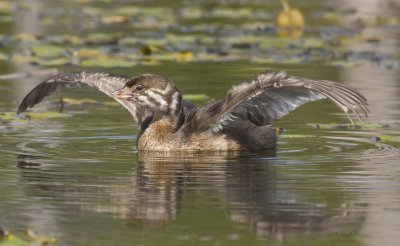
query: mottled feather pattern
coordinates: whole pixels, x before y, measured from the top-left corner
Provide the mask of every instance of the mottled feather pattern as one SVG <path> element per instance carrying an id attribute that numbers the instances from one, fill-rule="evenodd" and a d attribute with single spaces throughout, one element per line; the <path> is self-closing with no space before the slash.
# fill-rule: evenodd
<path id="1" fill-rule="evenodd" d="M 271 124 L 274 121 L 286 115 L 299 106 L 305 103 L 325 98 L 332 100 L 347 116 L 352 123 L 354 123 L 347 111 L 352 111 L 362 123 L 361 113 L 366 119 L 369 113 L 367 101 L 361 94 L 342 85 L 333 81 L 321 80 L 313 80 L 291 76 L 289 76 L 284 72 L 267 72 L 258 75 L 251 80 L 232 87 L 228 92 L 225 100 L 211 103 L 202 108 L 198 109 L 190 119 L 191 123 L 187 124 L 199 131 L 211 130 L 215 132 L 221 132 L 225 129 L 229 129 L 233 127 L 236 120 L 249 120 L 254 124 L 259 126 Z"/>

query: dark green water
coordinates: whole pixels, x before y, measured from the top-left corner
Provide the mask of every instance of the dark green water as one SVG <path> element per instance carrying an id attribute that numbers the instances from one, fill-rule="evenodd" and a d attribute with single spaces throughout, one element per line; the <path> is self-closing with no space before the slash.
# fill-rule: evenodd
<path id="1" fill-rule="evenodd" d="M 345 117 L 328 101 L 309 103 L 274 124 L 287 130 L 280 138 L 277 153 L 214 154 L 210 153 L 188 154 L 183 153 L 145 154 L 135 151 L 136 126 L 121 106 L 107 104 L 110 99 L 93 90 L 82 88 L 65 91 L 64 97 L 97 99 L 98 104 L 65 106 L 64 112 L 73 116 L 0 125 L 0 225 L 17 234 L 30 227 L 38 233 L 54 236 L 61 245 L 398 245 L 400 238 L 400 125 L 399 99 L 400 95 L 399 71 L 369 63 L 352 67 L 340 67 L 322 62 L 306 62 L 301 64 L 253 62 L 244 58 L 253 56 L 245 51 L 242 58 L 222 62 L 196 61 L 186 63 L 170 61 L 149 65 L 143 64 L 127 68 L 89 68 L 131 75 L 146 72 L 162 74 L 172 79 L 184 94 L 205 94 L 212 98 L 222 98 L 229 87 L 267 69 L 285 70 L 294 75 L 339 81 L 362 92 L 369 100 L 372 113 L 369 122 L 378 123 L 375 127 L 351 129 L 333 127 L 317 129 L 308 124 L 347 123 Z M 25 80 L 0 80 L 0 112 L 16 111 L 18 100 L 42 79 L 36 77 Z M 365 30 L 387 37 L 387 50 L 366 46 L 365 50 L 379 54 L 399 54 L 399 28 L 374 26 Z M 331 10 L 330 6 L 344 4 L 340 1 L 320 1 L 300 1 L 299 5 L 311 16 L 314 8 L 320 12 Z M 56 29 L 53 23 L 48 26 L 47 33 L 82 34 L 83 30 L 59 23 L 62 28 Z M 31 66 L 2 61 L 0 69 L 1 74 L 25 70 Z M 2 20 L 2 36 L 18 33 L 18 17 L 12 21 Z M 335 26 L 327 24 L 321 26 L 315 23 L 306 31 L 305 36 L 317 35 Z M 57 111 L 59 107 L 48 103 L 38 105 L 37 111 Z M 213 21 L 225 28 L 230 25 L 230 17 L 225 16 Z M 255 9 L 264 5 L 260 2 L 233 5 L 239 9 L 250 6 Z M 156 6 L 178 6 L 179 1 L 151 3 Z M 89 31 L 110 33 L 109 26 L 95 27 Z M 9 45 L 1 48 L 6 55 L 17 51 Z M 79 66 L 59 66 L 66 71 L 82 70 Z M 159 31 L 139 32 L 136 27 L 137 35 L 150 36 Z M 197 8 L 207 9 L 211 2 L 196 3 Z M 119 1 L 110 4 L 123 7 L 129 1 Z M 273 9 L 280 6 L 267 2 L 265 9 Z M 121 31 L 127 29 L 126 25 L 115 25 L 114 29 Z M 191 1 L 184 1 L 186 8 L 190 9 Z M 361 46 L 347 47 L 355 52 Z M 187 22 L 201 23 L 201 18 Z M 380 137 L 385 141 L 375 141 L 374 137 Z M 84 6 L 97 6 L 95 2 Z M 72 7 L 67 3 L 66 10 Z"/>

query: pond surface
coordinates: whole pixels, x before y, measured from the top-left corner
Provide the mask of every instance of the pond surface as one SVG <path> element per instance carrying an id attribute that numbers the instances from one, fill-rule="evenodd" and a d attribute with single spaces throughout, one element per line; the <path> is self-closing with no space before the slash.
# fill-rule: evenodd
<path id="1" fill-rule="evenodd" d="M 140 6 L 140 1 L 69 1 L 60 6 L 52 6 L 51 2 L 37 0 L 38 4 L 50 4 L 44 13 L 53 13 L 39 22 L 39 30 L 50 35 L 74 35 L 85 37 L 86 32 L 100 33 L 127 32 L 131 27 L 136 37 L 149 41 L 166 37 L 158 33 L 179 33 L 177 43 L 158 42 L 166 51 L 154 55 L 154 60 L 138 58 L 135 65 L 127 67 L 113 56 L 114 68 L 91 57 L 89 65 L 62 52 L 56 58 L 66 62 L 51 66 L 64 71 L 78 71 L 84 68 L 131 75 L 147 72 L 156 73 L 172 78 L 184 94 L 204 94 L 211 98 L 222 98 L 229 87 L 266 70 L 285 70 L 294 75 L 338 81 L 358 90 L 368 98 L 372 113 L 366 126 L 351 128 L 343 114 L 329 101 L 314 102 L 303 106 L 274 124 L 285 129 L 275 153 L 138 153 L 135 148 L 136 125 L 125 110 L 98 92 L 85 88 L 62 91 L 63 98 L 96 99 L 92 102 L 67 104 L 62 113 L 43 119 L 21 120 L 0 118 L 0 226 L 17 235 L 30 228 L 37 233 L 55 237 L 59 245 L 339 245 L 397 245 L 400 240 L 400 84 L 398 64 L 400 28 L 392 19 L 391 25 L 373 23 L 355 32 L 381 40 L 353 41 L 339 48 L 352 54 L 352 58 L 340 56 L 317 60 L 314 46 L 310 60 L 288 60 L 293 53 L 250 46 L 247 39 L 241 43 L 243 48 L 235 50 L 234 42 L 222 47 L 228 54 L 211 58 L 202 56 L 203 52 L 213 55 L 214 42 L 195 48 L 192 42 L 181 48 L 183 36 L 195 33 L 212 37 L 217 34 L 204 27 L 220 28 L 232 37 L 245 33 L 267 39 L 278 34 L 269 29 L 280 6 L 274 3 L 238 1 L 223 1 L 219 10 L 212 1 L 189 1 L 146 1 L 147 31 L 140 30 L 132 19 L 123 23 L 92 14 L 98 8 Z M 330 21 L 319 23 L 319 16 L 337 17 L 344 13 L 338 6 L 352 10 L 354 6 L 344 6 L 346 1 L 298 1 L 309 23 L 300 39 L 285 41 L 297 43 L 332 34 L 348 35 L 350 27 Z M 3 54 L 30 57 L 32 45 L 43 44 L 63 47 L 48 37 L 38 38 L 38 33 L 21 24 L 23 19 L 11 11 L 0 18 L 2 34 L 5 40 L 0 50 Z M 19 99 L 44 77 L 35 76 L 24 79 L 0 80 L 0 115 L 15 112 Z M 51 56 L 28 62 L 2 59 L 0 74 L 23 73 L 29 70 L 38 71 L 49 67 L 42 63 L 56 59 Z M 119 45 L 93 42 L 90 47 L 108 56 L 113 48 L 116 53 L 139 52 L 143 45 Z M 363 6 L 355 13 L 391 13 L 396 17 L 399 9 L 395 1 L 385 9 Z M 35 108 L 33 112 L 58 112 L 57 94 Z M 192 27 L 187 34 L 157 22 L 171 16 L 180 25 Z M 256 34 L 246 29 L 246 23 L 264 22 L 267 28 Z M 246 16 L 249 10 L 261 10 L 251 18 L 244 18 L 243 24 L 234 29 L 240 15 Z M 27 42 L 15 39 L 15 33 L 30 33 L 35 40 Z M 56 18 L 60 8 L 65 8 L 67 13 L 75 13 L 73 19 Z M 169 15 L 159 16 L 156 8 L 167 7 Z M 72 51 L 89 44 L 67 44 Z M 260 52 L 264 52 L 277 61 L 263 60 Z M 193 60 L 181 51 L 194 53 Z M 176 60 L 167 57 L 178 53 Z M 87 25 L 76 25 L 84 19 Z M 83 10 L 75 10 L 79 3 Z M 195 101 L 201 105 L 205 100 Z"/>

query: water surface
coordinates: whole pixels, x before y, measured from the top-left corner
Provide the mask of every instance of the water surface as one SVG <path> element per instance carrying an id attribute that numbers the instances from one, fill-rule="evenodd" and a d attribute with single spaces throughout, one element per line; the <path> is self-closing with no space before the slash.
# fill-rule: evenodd
<path id="1" fill-rule="evenodd" d="M 72 116 L 0 125 L 0 225 L 16 234 L 30 228 L 39 233 L 54 236 L 61 245 L 266 245 L 398 245 L 400 228 L 400 174 L 399 157 L 400 119 L 399 106 L 400 84 L 398 70 L 371 64 L 353 67 L 340 67 L 315 62 L 300 64 L 276 63 L 255 63 L 244 59 L 221 62 L 162 62 L 158 64 L 134 66 L 130 68 L 96 68 L 116 73 L 131 74 L 150 72 L 166 75 L 175 82 L 184 94 L 205 94 L 212 98 L 222 98 L 229 87 L 267 69 L 285 70 L 294 75 L 339 81 L 362 92 L 368 98 L 372 113 L 369 121 L 377 125 L 369 128 L 315 127 L 333 123 L 347 123 L 343 114 L 327 101 L 311 103 L 298 109 L 274 124 L 287 130 L 280 137 L 277 152 L 253 153 L 139 153 L 135 150 L 136 125 L 122 107 L 110 103 L 110 99 L 90 89 L 82 88 L 65 91 L 64 97 L 97 99 L 97 104 L 67 105 L 63 112 Z M 0 81 L 0 112 L 15 111 L 19 99 L 41 79 L 35 77 L 28 80 L 12 80 Z M 27 67 L 3 63 L 0 69 L 2 74 L 23 70 Z M 38 105 L 37 112 L 58 111 L 59 107 L 54 102 Z M 376 28 L 391 40 L 394 29 Z M 316 5 L 315 1 L 300 3 L 307 12 Z M 59 66 L 64 71 L 81 70 L 76 66 Z M 395 43 L 389 52 L 399 54 L 399 46 Z M 67 28 L 56 32 L 73 32 Z M 317 5 L 321 10 L 328 7 Z M 158 6 L 164 3 L 152 2 Z"/>

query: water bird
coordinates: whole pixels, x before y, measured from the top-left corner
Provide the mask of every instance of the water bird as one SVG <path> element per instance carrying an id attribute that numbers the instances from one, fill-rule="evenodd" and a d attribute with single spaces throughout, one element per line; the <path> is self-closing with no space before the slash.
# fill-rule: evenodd
<path id="1" fill-rule="evenodd" d="M 20 104 L 17 113 L 19 114 L 34 106 L 60 87 L 66 87 L 86 85 L 97 89 L 114 99 L 129 111 L 138 126 L 137 147 L 138 151 L 208 151 L 249 150 L 254 151 L 275 148 L 277 140 L 277 135 L 271 123 L 279 119 L 298 107 L 308 102 L 327 98 L 337 105 L 346 115 L 353 125 L 352 117 L 349 113 L 353 113 L 361 123 L 368 118 L 369 112 L 367 100 L 362 94 L 339 83 L 326 80 L 316 80 L 293 76 L 289 76 L 286 72 L 263 72 L 250 79 L 232 87 L 228 91 L 224 99 L 212 101 L 201 107 L 182 99 L 182 95 L 179 89 L 167 78 L 152 74 L 142 74 L 132 77 L 123 76 L 100 72 L 84 72 L 58 74 L 40 83 L 27 94 Z"/>

